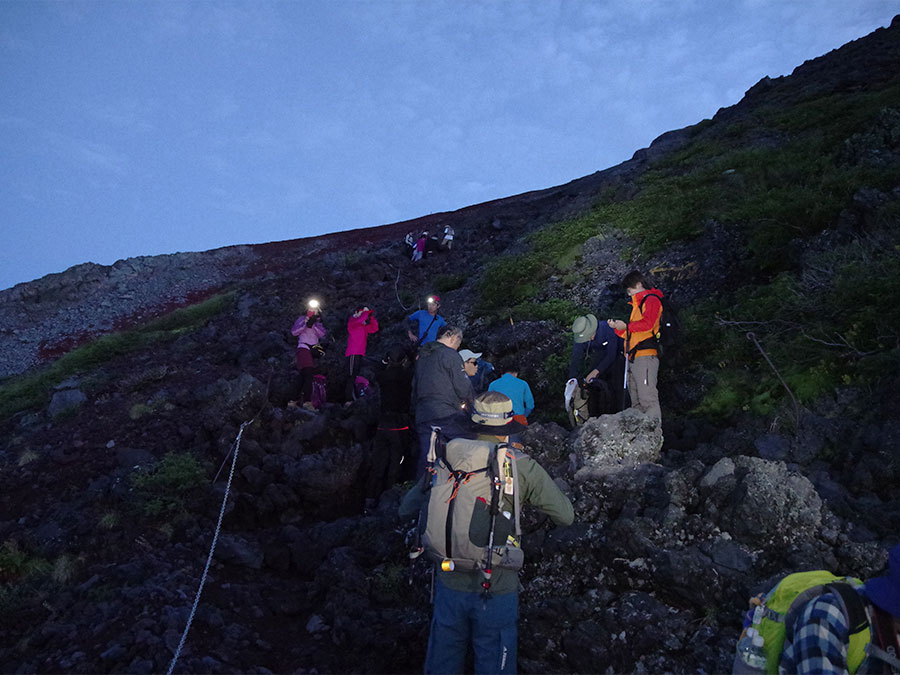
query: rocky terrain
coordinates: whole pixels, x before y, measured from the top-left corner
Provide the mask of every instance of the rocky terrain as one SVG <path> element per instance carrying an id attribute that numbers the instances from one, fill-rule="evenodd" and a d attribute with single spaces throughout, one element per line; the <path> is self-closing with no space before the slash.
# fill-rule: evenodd
<path id="1" fill-rule="evenodd" d="M 740 103 L 693 127 L 667 134 L 623 164 L 561 186 L 403 223 L 303 240 L 84 266 L 0 293 L 0 435 L 0 669 L 4 672 L 160 672 L 168 669 L 183 634 L 213 538 L 235 451 L 237 459 L 214 558 L 175 672 L 420 672 L 430 617 L 428 569 L 407 559 L 413 525 L 396 517 L 403 484 L 384 492 L 376 509 L 364 512 L 362 487 L 379 403 L 377 387 L 349 406 L 343 400 L 345 321 L 356 304 L 374 306 L 383 329 L 372 337 L 363 373 L 372 380 L 387 349 L 405 341 L 404 317 L 438 291 L 446 320 L 465 327 L 464 345 L 495 360 L 514 354 L 536 393 L 537 411 L 524 439 L 527 451 L 567 486 L 577 517 L 571 528 L 551 528 L 538 512 L 526 512 L 519 631 L 521 672 L 727 672 L 746 600 L 791 570 L 824 568 L 865 577 L 881 570 L 900 524 L 900 337 L 891 305 L 900 235 L 900 18 L 891 26 L 799 67 L 790 77 L 761 81 Z M 680 304 L 683 348 L 661 368 L 662 429 L 633 410 L 567 429 L 561 403 L 573 314 L 588 307 L 604 318 L 627 312 L 617 280 L 633 266 L 652 272 L 653 281 Z M 290 326 L 311 295 L 323 301 L 329 402 L 319 414 L 287 405 L 297 394 Z M 454 249 L 412 266 L 400 239 L 407 230 L 433 229 L 451 223 L 458 233 Z M 813 187 L 798 142 L 829 146 Z M 668 193 L 658 208 L 667 222 L 637 217 Z M 811 193 L 804 213 L 787 211 Z M 742 194 L 755 197 L 728 211 Z"/>

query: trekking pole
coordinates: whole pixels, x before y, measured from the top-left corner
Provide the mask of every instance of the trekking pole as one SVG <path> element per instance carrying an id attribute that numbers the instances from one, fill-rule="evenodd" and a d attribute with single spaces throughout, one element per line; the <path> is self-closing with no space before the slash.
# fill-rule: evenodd
<path id="1" fill-rule="evenodd" d="M 630 331 L 626 330 L 625 350 L 624 378 L 623 387 L 622 402 L 621 409 L 625 409 L 627 390 L 629 367 L 629 359 L 628 348 L 630 341 Z"/>

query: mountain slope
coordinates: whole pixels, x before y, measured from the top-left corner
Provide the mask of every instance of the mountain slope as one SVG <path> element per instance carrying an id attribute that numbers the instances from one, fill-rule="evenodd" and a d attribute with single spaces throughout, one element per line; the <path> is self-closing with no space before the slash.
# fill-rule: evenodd
<path id="1" fill-rule="evenodd" d="M 576 506 L 576 525 L 548 531 L 538 515 L 528 513 L 519 665 L 522 672 L 726 671 L 745 599 L 790 569 L 822 567 L 866 577 L 882 566 L 900 514 L 900 410 L 892 392 L 899 380 L 896 293 L 900 236 L 900 20 L 799 68 L 789 77 L 761 81 L 741 102 L 692 127 L 663 135 L 629 162 L 561 186 L 403 223 L 316 238 L 75 270 L 0 294 L 6 329 L 1 352 L 28 347 L 5 361 L 9 373 L 31 370 L 1 382 L 0 413 L 4 442 L 0 463 L 0 669 L 7 671 L 155 672 L 166 669 L 183 631 L 213 535 L 238 431 L 246 421 L 218 548 L 179 669 L 192 672 L 413 672 L 421 669 L 430 609 L 424 568 L 407 569 L 407 525 L 394 516 L 402 488 L 388 490 L 374 513 L 362 514 L 362 482 L 378 397 L 342 406 L 344 321 L 358 303 L 375 307 L 383 329 L 373 337 L 364 373 L 373 377 L 385 350 L 406 340 L 403 319 L 433 291 L 442 294 L 442 315 L 465 328 L 465 345 L 496 359 L 515 355 L 537 395 L 537 421 L 525 437 L 528 452 L 568 485 Z M 657 462 L 591 472 L 587 431 L 562 429 L 561 392 L 574 315 L 589 308 L 602 318 L 626 312 L 618 279 L 633 266 L 643 269 L 681 306 L 683 341 L 679 360 L 664 363 L 661 376 L 665 444 Z M 321 367 L 331 386 L 331 404 L 318 416 L 286 405 L 296 394 L 290 325 L 312 295 L 322 298 L 329 337 Z M 434 229 L 447 222 L 458 231 L 454 250 L 413 267 L 400 241 L 406 230 Z M 61 316 L 72 320 L 55 337 L 128 329 L 84 344 L 46 365 L 33 367 L 41 337 L 26 327 L 57 325 Z M 167 306 L 188 304 L 182 310 L 145 323 Z"/>

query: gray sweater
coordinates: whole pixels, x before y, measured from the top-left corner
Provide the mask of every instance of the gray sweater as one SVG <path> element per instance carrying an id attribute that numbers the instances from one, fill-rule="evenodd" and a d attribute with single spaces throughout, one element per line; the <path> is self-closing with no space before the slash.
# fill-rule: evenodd
<path id="1" fill-rule="evenodd" d="M 471 383 L 464 370 L 462 359 L 457 351 L 439 342 L 431 342 L 423 345 L 419 351 L 412 388 L 412 399 L 417 424 L 445 418 L 461 412 L 463 403 L 471 404 L 474 394 Z"/>

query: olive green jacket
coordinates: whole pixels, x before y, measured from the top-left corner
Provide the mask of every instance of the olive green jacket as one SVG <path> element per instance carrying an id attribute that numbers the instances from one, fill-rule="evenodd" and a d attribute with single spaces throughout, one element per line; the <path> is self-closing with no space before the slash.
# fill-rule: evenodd
<path id="1" fill-rule="evenodd" d="M 516 452 L 516 461 L 518 473 L 519 497 L 520 505 L 532 505 L 547 514 L 555 524 L 562 526 L 571 525 L 574 519 L 574 511 L 571 501 L 557 486 L 547 472 L 533 459 L 521 452 Z M 437 569 L 438 577 L 444 585 L 454 590 L 469 592 L 482 592 L 483 574 L 479 571 L 457 571 L 447 572 Z M 407 494 L 402 501 L 399 510 L 400 517 L 405 519 L 415 517 L 428 499 L 428 482 L 432 475 L 427 471 L 423 477 Z M 491 593 L 498 594 L 510 593 L 518 590 L 518 575 L 514 570 L 494 569 L 491 580 Z M 504 505 L 501 509 L 512 511 L 514 506 L 509 496 L 504 495 Z M 479 436 L 483 440 L 497 441 L 497 437 Z"/>

